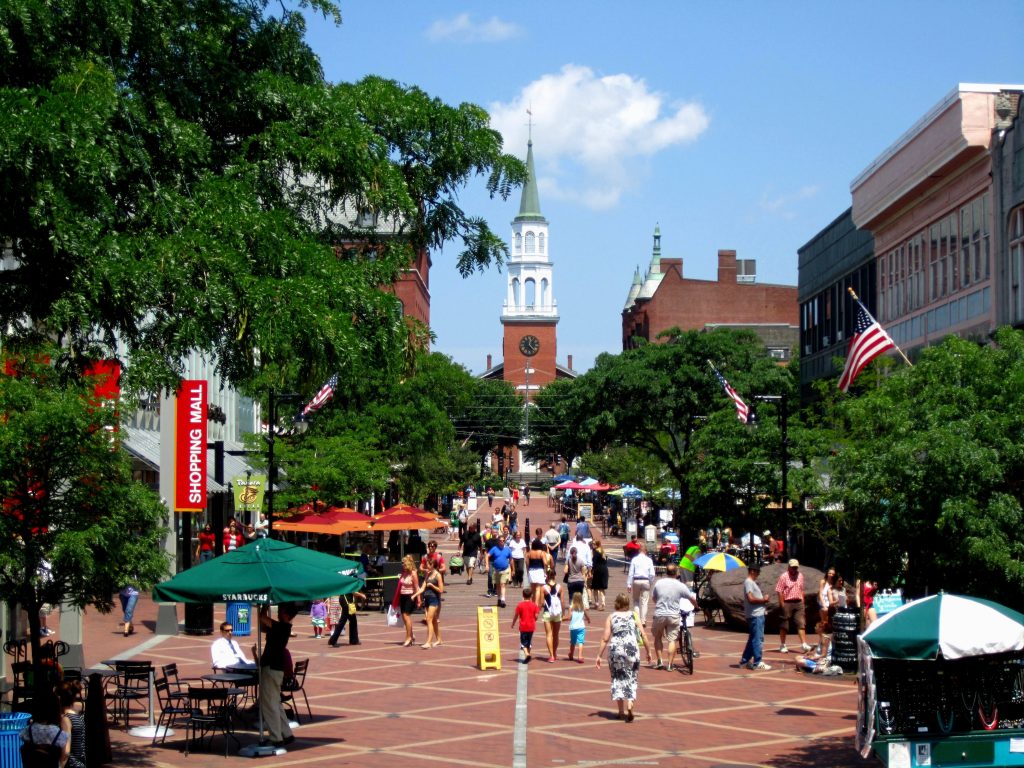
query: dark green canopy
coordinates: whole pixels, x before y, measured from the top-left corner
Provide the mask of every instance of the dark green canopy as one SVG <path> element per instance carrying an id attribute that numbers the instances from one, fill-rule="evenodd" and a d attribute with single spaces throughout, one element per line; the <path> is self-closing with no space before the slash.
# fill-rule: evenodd
<path id="1" fill-rule="evenodd" d="M 263 538 L 189 569 L 154 587 L 153 596 L 157 602 L 211 603 L 233 601 L 277 604 L 293 601 L 302 601 L 355 592 L 363 587 L 364 575 L 359 562 L 325 554 L 292 544 L 267 538 Z"/>

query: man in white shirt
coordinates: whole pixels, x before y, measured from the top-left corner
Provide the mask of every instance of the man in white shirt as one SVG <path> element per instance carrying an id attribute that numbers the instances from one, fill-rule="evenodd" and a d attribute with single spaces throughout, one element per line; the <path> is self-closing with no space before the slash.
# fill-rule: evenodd
<path id="1" fill-rule="evenodd" d="M 632 597 L 632 607 L 639 612 L 641 623 L 646 625 L 646 620 L 652 584 L 655 576 L 655 565 L 644 548 L 631 560 L 626 582 L 626 586 Z"/>
<path id="2" fill-rule="evenodd" d="M 220 625 L 221 637 L 214 641 L 211 647 L 211 653 L 212 665 L 214 669 L 240 668 L 249 669 L 256 669 L 256 663 L 245 655 L 238 643 L 232 636 L 233 629 L 231 623 L 225 622 Z"/>

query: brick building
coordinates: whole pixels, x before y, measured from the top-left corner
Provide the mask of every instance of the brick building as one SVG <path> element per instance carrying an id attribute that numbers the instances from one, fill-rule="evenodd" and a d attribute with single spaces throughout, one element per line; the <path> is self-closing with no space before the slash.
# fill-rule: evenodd
<path id="1" fill-rule="evenodd" d="M 523 188 L 519 212 L 512 222 L 511 254 L 507 264 L 507 282 L 501 317 L 503 329 L 502 361 L 494 365 L 491 356 L 487 355 L 487 366 L 480 378 L 503 380 L 510 383 L 524 398 L 529 408 L 534 395 L 547 384 L 559 378 L 575 378 L 577 374 L 572 369 L 572 356 L 568 357 L 565 365 L 557 363 L 557 327 L 559 316 L 553 289 L 553 265 L 550 259 L 549 223 L 541 212 L 531 140 L 528 144 L 527 161 L 528 178 Z M 537 472 L 536 466 L 524 466 L 518 448 L 510 445 L 505 447 L 499 471 L 506 473 Z M 497 457 L 493 457 L 492 468 L 499 472 Z"/>
<path id="2" fill-rule="evenodd" d="M 684 330 L 724 327 L 748 329 L 757 333 L 772 356 L 782 360 L 790 359 L 798 344 L 798 307 L 796 286 L 757 284 L 755 259 L 738 259 L 734 250 L 719 250 L 717 281 L 685 278 L 682 258 L 666 258 L 662 256 L 660 227 L 655 227 L 652 260 L 644 277 L 636 270 L 622 315 L 622 349 L 634 348 L 638 343 L 657 341 L 661 332 L 674 327 Z"/>

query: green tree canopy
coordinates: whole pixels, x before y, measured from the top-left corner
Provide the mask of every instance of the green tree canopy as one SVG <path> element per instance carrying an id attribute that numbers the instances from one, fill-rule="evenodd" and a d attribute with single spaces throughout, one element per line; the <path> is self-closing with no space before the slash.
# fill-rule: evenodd
<path id="1" fill-rule="evenodd" d="M 211 355 L 228 381 L 255 389 L 319 383 L 333 370 L 356 375 L 368 361 L 396 367 L 407 334 L 393 297 L 383 291 L 416 251 L 455 239 L 463 244 L 457 267 L 465 274 L 503 257 L 504 246 L 483 221 L 458 206 L 458 189 L 479 174 L 492 194 L 506 195 L 526 175 L 522 162 L 501 152 L 501 139 L 479 106 L 449 106 L 415 88 L 372 76 L 353 84 L 329 84 L 306 41 L 301 5 L 337 17 L 337 7 L 324 0 L 272 7 L 264 0 L 51 2 L 27 0 L 0 7 L 0 106 L 6 118 L 0 137 L 0 179 L 6 204 L 0 212 L 0 235 L 8 262 L 0 274 L 0 322 L 22 342 L 55 337 L 64 353 L 85 358 L 113 357 L 122 343 L 129 364 L 124 387 L 174 387 L 183 357 L 196 350 Z M 372 210 L 382 223 L 376 231 L 358 225 L 357 211 Z"/>
<path id="2" fill-rule="evenodd" d="M 709 359 L 753 407 L 755 394 L 792 395 L 792 376 L 768 358 L 759 339 L 750 332 L 718 329 L 708 332 L 667 332 L 664 343 L 649 344 L 615 355 L 600 355 L 593 369 L 555 393 L 559 399 L 551 403 L 551 414 L 561 404 L 557 419 L 537 426 L 537 445 L 564 445 L 563 455 L 583 444 L 593 452 L 615 445 L 632 445 L 660 461 L 680 489 L 685 523 L 700 524 L 709 516 L 734 517 L 738 499 L 746 499 L 741 511 L 765 507 L 769 496 L 778 497 L 778 426 L 772 416 L 774 405 L 761 403 L 759 427 L 751 429 L 737 421 L 734 403 L 723 393 L 708 364 Z M 537 399 L 545 408 L 549 402 Z"/>
<path id="3" fill-rule="evenodd" d="M 113 593 L 128 583 L 144 590 L 167 574 L 168 562 L 160 546 L 167 531 L 161 526 L 166 512 L 155 493 L 133 479 L 127 454 L 117 449 L 117 412 L 96 400 L 91 379 L 81 380 L 75 372 L 60 371 L 48 363 L 49 354 L 37 358 L 9 359 L 10 375 L 0 375 L 0 413 L 4 416 L 0 435 L 0 494 L 4 507 L 0 520 L 0 600 L 25 607 L 38 660 L 39 610 L 44 603 L 59 604 L 66 601 L 80 608 L 92 603 L 102 611 L 110 610 Z"/>
<path id="4" fill-rule="evenodd" d="M 914 368 L 902 368 L 856 396 L 842 398 L 836 406 L 837 434 L 835 453 L 823 468 L 816 514 L 820 531 L 832 531 L 835 546 L 857 573 L 885 584 L 904 583 L 909 594 L 915 596 L 943 589 L 986 597 L 1020 609 L 1024 606 L 1024 541 L 1021 537 L 1024 451 L 1020 438 L 1024 424 L 1024 333 L 1002 328 L 990 346 L 952 337 L 924 351 Z"/>

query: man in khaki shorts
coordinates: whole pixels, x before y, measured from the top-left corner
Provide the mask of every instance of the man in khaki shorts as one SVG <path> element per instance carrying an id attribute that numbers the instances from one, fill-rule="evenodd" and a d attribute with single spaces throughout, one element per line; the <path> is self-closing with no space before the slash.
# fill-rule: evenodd
<path id="1" fill-rule="evenodd" d="M 655 669 L 672 669 L 671 660 L 675 654 L 680 632 L 680 600 L 685 599 L 690 601 L 696 610 L 696 597 L 686 584 L 678 580 L 678 566 L 674 563 L 669 563 L 666 567 L 665 576 L 656 582 L 652 593 L 655 603 L 653 626 L 653 638 L 656 657 Z M 663 663 L 663 640 L 667 640 L 669 663 Z"/>
<path id="2" fill-rule="evenodd" d="M 791 558 L 788 562 L 788 569 L 778 579 L 775 590 L 778 594 L 782 611 L 780 630 L 780 653 L 789 653 L 786 643 L 787 631 L 791 620 L 795 624 L 801 643 L 801 649 L 805 653 L 811 649 L 806 640 L 805 627 L 805 588 L 804 577 L 799 568 L 799 561 Z"/>

